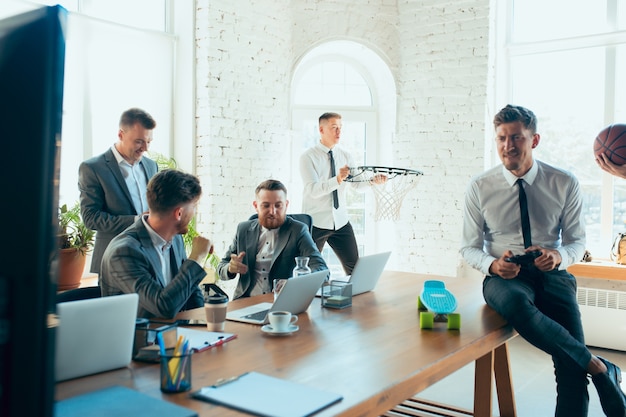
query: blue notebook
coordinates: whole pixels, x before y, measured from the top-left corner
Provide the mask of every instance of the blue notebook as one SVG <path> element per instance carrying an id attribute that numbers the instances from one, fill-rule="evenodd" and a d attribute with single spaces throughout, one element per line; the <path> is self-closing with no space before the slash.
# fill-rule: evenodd
<path id="1" fill-rule="evenodd" d="M 116 386 L 99 390 L 57 402 L 54 407 L 54 417 L 61 417 L 135 417 L 139 416 L 162 417 L 198 417 L 198 414 L 194 411 L 160 399 L 152 397 L 122 386 Z"/>
<path id="2" fill-rule="evenodd" d="M 250 372 L 223 382 L 219 382 L 212 386 L 204 387 L 191 395 L 194 398 L 207 401 L 252 414 L 265 417 L 303 417 L 310 416 L 323 409 L 341 400 L 342 396 L 337 394 L 310 387 L 297 383 L 254 372 Z"/>

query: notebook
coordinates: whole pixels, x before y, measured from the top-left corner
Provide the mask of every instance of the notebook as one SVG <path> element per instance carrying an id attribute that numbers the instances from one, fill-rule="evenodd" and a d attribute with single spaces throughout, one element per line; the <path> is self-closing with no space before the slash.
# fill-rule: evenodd
<path id="1" fill-rule="evenodd" d="M 352 282 L 352 296 L 358 295 L 367 292 L 372 291 L 375 287 L 381 275 L 390 256 L 391 252 L 384 252 L 360 257 L 359 258 L 350 276 L 339 277 L 335 278 L 331 277 L 331 280 Z M 321 290 L 316 293 L 316 296 L 321 296 Z M 329 293 L 329 295 L 334 295 L 336 294 Z"/>
<path id="2" fill-rule="evenodd" d="M 135 417 L 140 416 L 163 417 L 195 417 L 199 415 L 194 411 L 172 403 L 120 386 L 114 386 L 56 402 L 54 406 L 54 417 Z"/>
<path id="3" fill-rule="evenodd" d="M 56 332 L 55 361 L 55 378 L 56 382 L 128 366 L 131 360 L 138 303 L 138 294 L 124 294 L 121 295 L 67 302 L 57 304 L 57 311 L 59 322 Z"/>
<path id="4" fill-rule="evenodd" d="M 329 270 L 323 270 L 309 274 L 287 279 L 284 285 L 274 303 L 264 302 L 228 312 L 226 318 L 233 321 L 238 321 L 255 324 L 263 324 L 267 323 L 267 316 L 270 311 L 288 311 L 295 315 L 304 312 L 309 306 L 317 291 L 329 274 Z"/>
<path id="5" fill-rule="evenodd" d="M 211 402 L 256 415 L 270 417 L 303 417 L 310 416 L 323 409 L 343 399 L 341 395 L 255 372 L 250 372 L 223 382 L 219 382 L 212 386 L 204 387 L 200 390 L 191 394 L 193 398 Z"/>

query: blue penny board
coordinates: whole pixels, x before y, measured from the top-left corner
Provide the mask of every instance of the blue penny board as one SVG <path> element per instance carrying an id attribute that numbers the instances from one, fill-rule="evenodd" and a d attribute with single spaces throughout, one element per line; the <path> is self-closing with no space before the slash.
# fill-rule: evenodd
<path id="1" fill-rule="evenodd" d="M 423 305 L 430 311 L 436 314 L 448 314 L 454 312 L 458 306 L 454 295 L 447 290 L 444 282 L 435 280 L 430 280 L 425 282 L 420 298 Z"/>

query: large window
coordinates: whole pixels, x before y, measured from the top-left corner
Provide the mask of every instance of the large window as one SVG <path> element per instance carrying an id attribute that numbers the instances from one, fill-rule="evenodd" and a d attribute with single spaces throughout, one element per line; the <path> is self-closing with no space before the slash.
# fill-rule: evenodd
<path id="1" fill-rule="evenodd" d="M 66 49 L 60 183 L 60 203 L 71 204 L 78 199 L 77 177 L 79 164 L 84 160 L 107 150 L 117 139 L 119 117 L 123 111 L 131 107 L 140 107 L 151 113 L 157 122 L 150 151 L 172 156 L 174 144 L 172 139 L 176 130 L 172 112 L 175 95 L 185 94 L 184 88 L 174 92 L 177 60 L 179 52 L 176 47 L 180 37 L 174 36 L 175 12 L 188 5 L 193 12 L 193 5 L 187 1 L 176 2 L 176 7 L 166 0 L 134 0 L 130 2 L 123 0 L 71 0 L 53 1 L 39 0 L 40 4 L 60 4 L 69 11 L 66 38 Z M 0 11 L 0 15 L 19 13 L 39 6 L 30 2 L 20 1 L 9 1 Z"/>
<path id="2" fill-rule="evenodd" d="M 617 233 L 626 231 L 626 181 L 612 177 L 599 169 L 595 162 L 592 149 L 595 136 L 608 124 L 626 122 L 626 95 L 622 93 L 626 87 L 626 0 L 553 0 L 549 2 L 537 0 L 511 0 L 500 4 L 499 14 L 506 23 L 501 31 L 497 76 L 500 99 L 496 111 L 508 102 L 530 108 L 538 115 L 541 141 L 535 153 L 537 158 L 569 170 L 579 178 L 584 194 L 584 214 L 587 230 L 587 248 L 595 258 L 608 258 L 613 238 Z"/>

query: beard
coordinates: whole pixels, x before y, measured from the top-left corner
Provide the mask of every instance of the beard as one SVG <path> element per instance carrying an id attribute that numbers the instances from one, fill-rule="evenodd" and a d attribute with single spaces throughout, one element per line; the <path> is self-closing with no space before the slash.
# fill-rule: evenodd
<path id="1" fill-rule="evenodd" d="M 259 223 L 264 227 L 268 229 L 275 229 L 279 228 L 284 224 L 285 220 L 285 216 L 262 216 L 264 217 L 259 217 Z"/>

